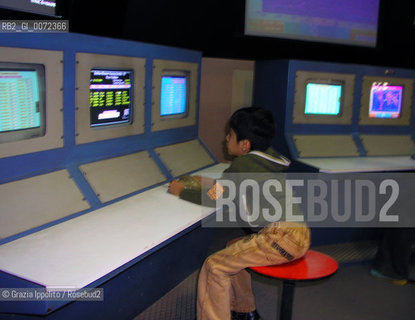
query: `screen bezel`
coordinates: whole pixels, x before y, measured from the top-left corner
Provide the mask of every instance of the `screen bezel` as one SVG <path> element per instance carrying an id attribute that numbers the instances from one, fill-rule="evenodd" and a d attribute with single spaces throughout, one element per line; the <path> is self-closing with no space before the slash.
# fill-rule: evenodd
<path id="1" fill-rule="evenodd" d="M 182 119 L 188 117 L 189 113 L 190 83 L 190 76 L 189 72 L 185 71 L 173 70 L 163 70 L 162 74 L 160 78 L 160 112 L 159 112 L 161 120 L 178 119 Z M 185 111 L 180 113 L 163 115 L 161 114 L 162 104 L 161 106 L 162 96 L 162 81 L 164 77 L 170 77 L 185 78 L 186 84 L 186 92 Z"/>
<path id="2" fill-rule="evenodd" d="M 75 143 L 78 145 L 87 143 L 143 134 L 145 131 L 145 107 L 146 59 L 140 57 L 136 57 L 89 53 L 78 52 L 76 55 L 76 90 L 75 94 L 76 104 L 75 124 L 76 130 Z M 89 93 L 90 77 L 90 69 L 119 69 L 134 70 L 134 106 L 133 123 L 128 125 L 105 127 L 102 129 L 90 127 Z"/>
<path id="3" fill-rule="evenodd" d="M 360 111 L 359 125 L 383 125 L 409 126 L 410 124 L 414 80 L 409 78 L 399 78 L 380 76 L 370 76 L 368 75 L 363 77 L 362 82 L 361 100 Z M 369 117 L 369 113 L 371 90 L 373 83 L 387 83 L 391 86 L 399 86 L 403 87 L 401 107 L 400 117 L 395 118 Z"/>
<path id="4" fill-rule="evenodd" d="M 151 119 L 151 132 L 188 127 L 197 125 L 197 110 L 199 90 L 199 74 L 200 64 L 197 62 L 186 62 L 173 60 L 155 59 L 153 61 L 152 84 L 152 96 Z M 189 73 L 188 106 L 188 115 L 183 118 L 172 118 L 164 119 L 160 116 L 161 82 L 161 76 L 167 71 L 177 71 Z"/>
<path id="5" fill-rule="evenodd" d="M 104 123 L 92 124 L 91 111 L 91 107 L 89 103 L 89 125 L 91 129 L 101 129 L 117 127 L 124 126 L 128 126 L 133 123 L 134 115 L 134 70 L 130 69 L 124 69 L 120 68 L 114 69 L 115 68 L 110 68 L 92 67 L 89 73 L 90 77 L 89 81 L 91 81 L 91 73 L 94 71 L 100 71 L 129 72 L 130 74 L 130 82 L 131 80 L 130 89 L 129 117 L 129 121 L 120 121 Z M 91 89 L 89 87 L 89 94 Z M 90 104 L 90 99 L 89 102 Z"/>
<path id="6" fill-rule="evenodd" d="M 304 116 L 309 117 L 317 117 L 321 116 L 336 117 L 341 117 L 344 107 L 344 90 L 345 88 L 344 81 L 339 80 L 327 79 L 324 80 L 320 79 L 308 79 L 305 83 L 305 91 L 304 112 Z M 328 85 L 339 86 L 341 87 L 340 98 L 340 103 L 339 112 L 335 114 L 321 113 L 306 113 L 307 95 L 308 90 L 307 88 L 309 84 L 324 85 Z"/>
<path id="7" fill-rule="evenodd" d="M 36 127 L 0 132 L 0 143 L 12 142 L 17 141 L 35 138 L 45 136 L 46 132 L 46 89 L 45 66 L 42 64 L 22 63 L 0 62 L 0 70 L 5 71 L 15 71 L 19 72 L 24 71 L 35 71 L 37 75 L 38 86 L 39 100 L 40 126 Z"/>
<path id="8" fill-rule="evenodd" d="M 354 92 L 356 74 L 350 73 L 321 72 L 313 71 L 297 70 L 295 74 L 295 85 L 292 91 L 294 101 L 292 117 L 292 124 L 313 124 L 348 125 L 352 123 L 353 110 Z M 343 84 L 342 91 L 342 104 L 340 114 L 335 116 L 333 115 L 305 114 L 306 85 L 309 81 L 325 83 Z"/>

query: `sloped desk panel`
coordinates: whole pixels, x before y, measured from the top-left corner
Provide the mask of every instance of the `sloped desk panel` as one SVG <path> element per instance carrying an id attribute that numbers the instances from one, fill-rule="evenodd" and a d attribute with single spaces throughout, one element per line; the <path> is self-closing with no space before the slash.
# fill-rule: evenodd
<path id="1" fill-rule="evenodd" d="M 334 156 L 338 157 L 345 156 L 358 156 L 359 154 L 358 150 L 355 144 L 351 135 L 294 135 L 294 141 L 299 153 L 300 157 L 317 157 Z"/>
<path id="2" fill-rule="evenodd" d="M 124 156 L 108 159 L 86 164 L 80 166 L 81 170 L 101 201 L 105 203 L 109 201 L 159 183 L 166 179 L 158 167 L 151 158 L 148 152 L 144 151 Z"/>
<path id="3" fill-rule="evenodd" d="M 387 157 L 351 157 L 329 158 L 316 158 L 304 159 L 300 158 L 296 160 L 316 168 L 321 172 L 330 173 L 341 173 L 364 172 L 396 171 L 402 171 L 415 170 L 415 161 L 408 156 L 398 156 L 394 157 L 391 156 Z"/>
<path id="4" fill-rule="evenodd" d="M 89 205 L 66 170 L 62 170 L 26 179 L 0 185 L 0 239 L 34 228 L 84 210 L 89 209 Z"/>
<path id="5" fill-rule="evenodd" d="M 215 162 L 198 140 L 193 140 L 185 142 L 162 147 L 155 149 L 160 158 L 167 167 L 173 176 L 178 176 L 198 169 L 206 166 L 211 165 Z"/>
<path id="6" fill-rule="evenodd" d="M 378 134 L 374 135 L 360 135 L 360 138 L 368 156 L 398 156 L 409 155 L 414 154 L 415 150 L 415 146 L 412 140 L 410 135 L 381 135 Z"/>

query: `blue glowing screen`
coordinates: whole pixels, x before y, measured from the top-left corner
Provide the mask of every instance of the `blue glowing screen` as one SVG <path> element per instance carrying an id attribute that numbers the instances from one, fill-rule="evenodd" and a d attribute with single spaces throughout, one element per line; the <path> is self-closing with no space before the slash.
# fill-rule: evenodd
<path id="1" fill-rule="evenodd" d="M 339 115 L 341 110 L 342 85 L 338 84 L 330 84 L 312 83 L 308 83 L 306 87 L 305 114 L 332 115 Z"/>
<path id="2" fill-rule="evenodd" d="M 186 113 L 187 87 L 187 80 L 186 76 L 163 76 L 161 80 L 161 93 L 160 116 L 184 115 Z"/>

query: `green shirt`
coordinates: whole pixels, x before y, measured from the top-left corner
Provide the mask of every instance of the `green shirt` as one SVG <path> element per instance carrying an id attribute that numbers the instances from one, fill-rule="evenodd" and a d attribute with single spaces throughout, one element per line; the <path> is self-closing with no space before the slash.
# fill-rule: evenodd
<path id="1" fill-rule="evenodd" d="M 282 173 L 287 170 L 290 164 L 290 161 L 276 152 L 270 147 L 266 152 L 252 151 L 247 154 L 234 159 L 228 169 L 223 172 L 222 176 L 219 180 L 231 180 L 236 186 L 236 190 L 238 190 L 241 183 L 247 179 L 252 179 L 258 182 L 261 187 L 265 181 L 271 179 L 277 179 L 284 190 L 285 182 L 285 175 Z M 207 194 L 210 188 L 202 188 L 201 190 L 185 189 L 180 193 L 180 198 L 191 202 L 211 207 L 216 207 L 216 201 L 210 198 Z M 241 208 L 246 208 L 248 213 L 253 206 L 251 205 L 253 202 L 247 191 L 244 201 L 243 207 L 241 207 L 239 193 L 237 191 L 235 199 L 237 211 L 241 214 Z M 285 203 L 286 201 L 284 192 L 274 192 L 273 197 L 281 204 L 282 210 L 282 215 L 280 220 L 285 220 Z M 258 219 L 253 222 L 253 225 L 249 224 L 248 226 L 255 229 L 265 226 L 269 222 L 260 214 Z M 293 215 L 297 215 L 301 214 L 298 205 L 293 205 Z M 271 204 L 267 201 L 263 200 L 264 196 L 262 195 L 261 206 L 268 206 L 272 208 Z M 228 197 L 226 187 L 222 197 Z M 263 208 L 259 208 L 262 213 Z"/>

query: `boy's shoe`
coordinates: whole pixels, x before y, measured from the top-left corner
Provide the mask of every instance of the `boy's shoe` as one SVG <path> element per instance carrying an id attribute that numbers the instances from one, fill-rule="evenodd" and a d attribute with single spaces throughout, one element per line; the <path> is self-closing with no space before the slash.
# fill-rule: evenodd
<path id="1" fill-rule="evenodd" d="M 407 284 L 409 280 L 405 279 L 396 279 L 386 276 L 382 274 L 376 270 L 375 269 L 371 269 L 370 272 L 371 275 L 377 278 L 378 278 L 392 282 L 393 284 L 402 286 Z"/>
<path id="2" fill-rule="evenodd" d="M 237 312 L 233 311 L 231 312 L 232 318 L 230 319 L 235 320 L 259 320 L 263 319 L 261 318 L 256 310 L 255 310 L 251 312 Z"/>

